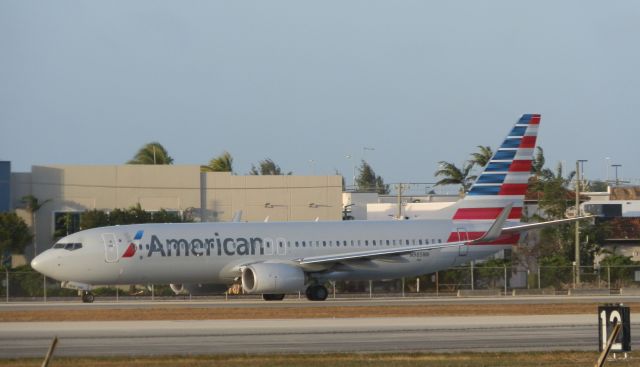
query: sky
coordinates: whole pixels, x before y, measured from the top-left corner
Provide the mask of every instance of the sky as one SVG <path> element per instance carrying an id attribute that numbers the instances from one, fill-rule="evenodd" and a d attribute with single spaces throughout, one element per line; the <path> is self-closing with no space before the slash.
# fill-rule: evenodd
<path id="1" fill-rule="evenodd" d="M 462 164 L 479 145 L 498 146 L 521 113 L 541 113 L 542 119 L 538 144 L 543 147 L 549 168 L 561 163 L 575 168 L 576 159 L 586 159 L 585 176 L 590 179 L 613 178 L 612 164 L 622 164 L 618 177 L 640 184 L 638 109 L 640 105 L 640 21 L 640 1 L 477 1 L 473 0 L 445 1 L 212 1 L 67 1 L 0 0 L 0 160 L 10 160 L 14 172 L 29 171 L 33 164 L 123 164 L 145 143 L 159 140 L 178 164 L 203 164 L 225 151 L 232 153 L 236 174 L 246 174 L 257 161 L 270 157 L 286 171 L 304 175 L 343 173 L 349 184 L 355 167 L 363 157 L 386 182 L 432 182 L 440 160 Z"/>

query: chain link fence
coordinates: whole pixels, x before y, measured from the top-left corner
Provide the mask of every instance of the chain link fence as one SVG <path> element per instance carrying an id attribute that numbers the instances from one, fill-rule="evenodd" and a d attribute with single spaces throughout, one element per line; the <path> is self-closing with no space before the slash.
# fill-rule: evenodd
<path id="1" fill-rule="evenodd" d="M 640 266 L 580 267 L 579 276 L 575 267 L 541 267 L 529 270 L 513 267 L 464 266 L 417 277 L 380 281 L 339 281 L 326 284 L 330 298 L 365 298 L 402 297 L 457 296 L 496 296 L 529 295 L 620 294 L 625 295 L 640 295 Z M 60 283 L 35 272 L 5 270 L 0 276 L 0 302 L 41 301 L 39 302 L 74 300 L 78 297 L 78 291 L 62 288 Z M 259 298 L 259 295 L 243 295 L 238 286 L 232 288 L 237 292 L 231 291 L 223 295 L 200 296 L 176 295 L 168 285 L 127 285 L 98 287 L 92 291 L 98 299 L 115 301 L 124 300 L 168 300 L 254 298 Z M 304 294 L 293 295 L 304 299 Z"/>

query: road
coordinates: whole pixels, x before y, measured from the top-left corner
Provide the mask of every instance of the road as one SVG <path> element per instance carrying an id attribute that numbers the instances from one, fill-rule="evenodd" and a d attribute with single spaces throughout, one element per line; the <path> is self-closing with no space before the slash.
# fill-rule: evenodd
<path id="1" fill-rule="evenodd" d="M 238 353 L 384 352 L 415 351 L 451 352 L 470 351 L 597 350 L 597 315 L 588 315 L 488 316 L 326 319 L 232 320 L 182 321 L 164 320 L 159 321 L 15 322 L 2 323 L 0 330 L 0 358 L 43 357 L 54 335 L 60 338 L 56 356 L 115 356 Z M 632 330 L 639 326 L 640 319 L 632 316 Z"/>

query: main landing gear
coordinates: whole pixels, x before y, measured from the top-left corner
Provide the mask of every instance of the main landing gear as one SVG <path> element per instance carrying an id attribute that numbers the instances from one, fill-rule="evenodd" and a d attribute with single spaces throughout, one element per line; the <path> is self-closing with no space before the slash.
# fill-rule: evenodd
<path id="1" fill-rule="evenodd" d="M 93 294 L 89 291 L 82 291 L 82 296 L 81 296 L 83 304 L 84 303 L 93 303 L 95 298 Z"/>
<path id="2" fill-rule="evenodd" d="M 268 301 L 281 301 L 285 298 L 285 294 L 263 294 L 262 296 L 263 300 Z"/>
<path id="3" fill-rule="evenodd" d="M 328 291 L 326 287 L 322 285 L 311 285 L 313 286 L 309 286 L 306 290 L 306 296 L 308 300 L 313 301 L 325 301 L 328 296 Z"/>

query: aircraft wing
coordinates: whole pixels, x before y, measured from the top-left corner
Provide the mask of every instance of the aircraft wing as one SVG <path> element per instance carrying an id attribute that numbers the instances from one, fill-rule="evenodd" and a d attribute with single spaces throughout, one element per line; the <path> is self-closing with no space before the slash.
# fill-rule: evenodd
<path id="1" fill-rule="evenodd" d="M 579 217 L 564 219 L 542 222 L 534 223 L 530 223 L 513 226 L 507 227 L 502 229 L 502 233 L 508 233 L 525 232 L 530 230 L 539 229 L 546 227 L 553 226 L 566 223 L 569 223 L 581 220 L 594 218 L 594 216 L 583 216 Z"/>
<path id="2" fill-rule="evenodd" d="M 373 250 L 338 254 L 307 257 L 294 260 L 301 265 L 314 264 L 333 263 L 341 261 L 378 258 L 393 255 L 402 255 L 420 251 L 428 251 L 450 247 L 469 245 L 473 245 L 474 243 L 489 242 L 497 239 L 502 235 L 523 232 L 535 229 L 592 218 L 592 216 L 579 217 L 566 219 L 504 227 L 503 226 L 511 210 L 512 205 L 508 205 L 502 211 L 494 222 L 489 230 L 481 237 L 473 240 L 450 242 L 439 244 L 435 244 L 412 246 L 390 249 Z"/>

